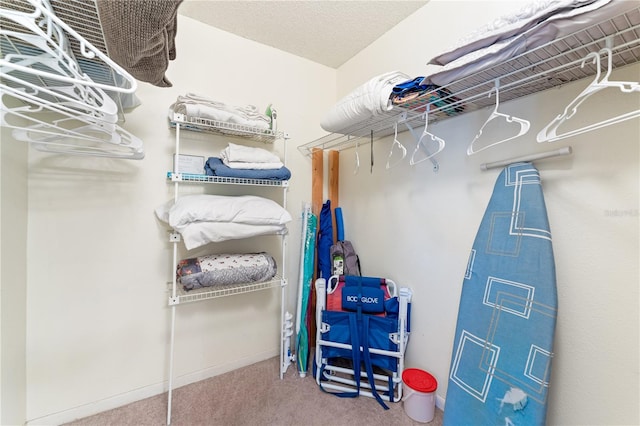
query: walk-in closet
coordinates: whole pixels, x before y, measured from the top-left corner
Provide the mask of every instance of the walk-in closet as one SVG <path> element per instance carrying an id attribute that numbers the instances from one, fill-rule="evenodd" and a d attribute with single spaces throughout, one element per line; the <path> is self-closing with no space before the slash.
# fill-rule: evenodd
<path id="1" fill-rule="evenodd" d="M 496 0 L 227 2 L 192 0 L 0 0 L 0 424 L 52 425 L 67 424 L 440 424 L 632 425 L 640 422 L 640 2 L 633 0 Z M 345 57 L 337 57 L 352 43 L 363 42 Z"/>

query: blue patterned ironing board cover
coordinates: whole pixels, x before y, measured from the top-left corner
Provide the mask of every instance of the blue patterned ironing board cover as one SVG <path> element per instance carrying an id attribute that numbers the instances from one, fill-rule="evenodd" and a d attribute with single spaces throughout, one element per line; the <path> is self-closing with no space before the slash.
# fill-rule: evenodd
<path id="1" fill-rule="evenodd" d="M 443 424 L 447 426 L 482 425 L 545 425 L 547 398 L 557 311 L 556 276 L 551 236 L 539 173 L 531 163 L 516 163 L 505 168 L 499 176 L 472 248 L 463 284 L 452 356 Z"/>

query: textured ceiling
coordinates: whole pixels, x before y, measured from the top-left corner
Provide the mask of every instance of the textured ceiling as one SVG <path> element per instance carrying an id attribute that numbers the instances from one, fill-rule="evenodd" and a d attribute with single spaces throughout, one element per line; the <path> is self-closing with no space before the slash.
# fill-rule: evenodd
<path id="1" fill-rule="evenodd" d="M 273 1 L 269 0 L 249 1 L 186 0 L 180 5 L 178 13 L 245 38 L 276 48 L 333 68 L 337 68 L 412 13 L 424 5 L 428 1 L 399 1 L 389 0 L 367 1 L 347 0 L 335 1 L 317 0 L 295 1 Z"/>

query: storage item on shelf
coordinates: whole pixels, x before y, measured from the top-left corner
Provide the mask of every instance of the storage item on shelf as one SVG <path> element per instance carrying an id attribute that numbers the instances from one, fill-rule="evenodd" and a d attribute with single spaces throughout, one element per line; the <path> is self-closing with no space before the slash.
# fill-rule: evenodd
<path id="1" fill-rule="evenodd" d="M 255 105 L 237 106 L 211 99 L 205 96 L 192 93 L 188 93 L 183 96 L 178 96 L 176 100 L 169 108 L 168 117 L 173 126 L 176 121 L 195 124 L 190 130 L 213 131 L 220 133 L 245 137 L 251 134 L 255 135 L 276 136 L 277 122 L 277 114 L 270 104 L 266 109 L 265 113 L 261 113 Z M 202 128 L 204 124 L 208 129 Z"/>
<path id="2" fill-rule="evenodd" d="M 265 251 L 258 253 L 247 253 L 235 254 L 231 253 L 213 254 L 180 260 L 177 266 L 176 271 L 178 281 L 186 291 L 204 287 L 237 285 L 257 283 L 270 280 L 276 275 L 277 267 L 275 259 Z"/>
<path id="3" fill-rule="evenodd" d="M 522 10 L 512 16 L 500 17 L 497 22 L 514 20 L 512 31 L 507 31 L 494 41 L 494 37 L 485 37 L 479 36 L 480 40 L 472 41 L 462 46 L 444 57 L 455 57 L 454 53 L 463 54 L 455 59 L 445 64 L 443 68 L 425 77 L 422 84 L 433 84 L 444 86 L 470 75 L 501 63 L 525 52 L 529 51 L 591 25 L 613 17 L 628 10 L 630 5 L 626 1 L 606 0 L 599 0 L 588 2 L 580 0 L 556 2 L 566 7 L 555 6 L 555 10 L 549 10 L 545 19 L 538 20 L 535 24 L 529 28 L 528 24 L 532 19 L 521 18 Z M 443 62 L 443 55 L 432 60 L 428 63 Z"/>
<path id="4" fill-rule="evenodd" d="M 409 75 L 398 71 L 392 71 L 372 78 L 339 101 L 329 110 L 320 124 L 323 129 L 330 132 L 340 132 L 349 127 L 378 116 L 389 111 L 392 107 L 389 102 L 390 95 L 394 86 L 411 78 Z"/>
<path id="5" fill-rule="evenodd" d="M 227 147 L 220 152 L 220 157 L 225 165 L 231 168 L 238 169 L 249 169 L 270 170 L 282 168 L 284 165 L 278 156 L 262 148 L 244 146 L 236 144 L 229 143 Z"/>
<path id="6" fill-rule="evenodd" d="M 291 171 L 283 165 L 282 167 L 275 169 L 246 169 L 232 168 L 226 165 L 220 157 L 209 157 L 206 162 L 204 168 L 206 174 L 212 176 L 242 178 L 276 180 L 288 180 L 291 176 Z"/>
<path id="7" fill-rule="evenodd" d="M 471 52 L 523 33 L 557 14 L 565 12 L 575 8 L 585 6 L 595 2 L 595 0 L 537 0 L 528 3 L 518 10 L 498 17 L 466 34 L 442 52 L 431 59 L 428 63 L 436 65 L 445 65 Z"/>
<path id="8" fill-rule="evenodd" d="M 180 233 L 188 250 L 202 246 L 209 243 L 272 234 L 284 235 L 287 231 L 286 224 L 292 220 L 291 216 L 286 209 L 271 199 L 251 195 L 237 196 L 230 196 L 202 194 L 184 196 L 164 204 L 156 208 L 156 215 L 159 219 L 168 224 L 176 231 Z"/>
<path id="9" fill-rule="evenodd" d="M 207 194 L 193 194 L 180 197 L 174 202 L 166 203 L 156 209 L 156 213 L 160 219 L 166 222 L 172 227 L 179 231 L 185 226 L 194 222 L 231 222 L 258 225 L 274 224 L 281 225 L 288 223 L 292 220 L 290 213 L 283 207 L 273 200 L 259 196 L 249 195 L 232 196 Z"/>

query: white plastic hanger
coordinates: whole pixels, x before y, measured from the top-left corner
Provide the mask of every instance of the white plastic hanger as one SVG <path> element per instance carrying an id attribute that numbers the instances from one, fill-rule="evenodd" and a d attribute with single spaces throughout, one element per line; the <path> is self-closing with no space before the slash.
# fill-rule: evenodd
<path id="1" fill-rule="evenodd" d="M 13 137 L 18 140 L 31 143 L 34 148 L 42 151 L 78 155 L 87 155 L 128 159 L 144 159 L 144 153 L 142 141 L 112 122 L 99 120 L 89 115 L 80 113 L 66 106 L 53 103 L 42 102 L 42 98 L 28 92 L 4 86 L 0 94 L 1 125 L 13 129 Z M 9 97 L 22 101 L 18 106 L 14 106 L 12 102 L 6 103 Z M 40 118 L 43 113 L 46 120 Z"/>
<path id="2" fill-rule="evenodd" d="M 80 83 L 89 86 L 122 93 L 134 93 L 137 88 L 137 81 L 126 71 L 56 16 L 47 0 L 27 0 L 34 8 L 33 12 L 29 13 L 12 9 L 0 8 L 0 16 L 13 21 L 28 31 L 23 33 L 0 28 L 0 34 L 19 39 L 35 47 L 64 64 L 71 74 L 65 75 L 47 70 L 22 65 L 18 63 L 11 63 L 9 55 L 0 60 L 0 65 L 8 67 L 41 77 L 50 78 L 69 83 Z M 78 42 L 83 56 L 96 62 L 100 61 L 111 71 L 119 75 L 126 84 L 122 87 L 115 85 L 98 83 L 82 73 L 69 47 L 65 33 L 70 35 Z"/>
<path id="3" fill-rule="evenodd" d="M 356 147 L 355 154 L 355 168 L 353 173 L 354 175 L 358 173 L 360 165 L 360 161 L 359 154 L 358 149 L 359 151 L 359 142 L 357 138 L 356 140 L 356 144 L 355 149 Z"/>
<path id="4" fill-rule="evenodd" d="M 505 114 L 498 111 L 499 105 L 499 80 L 495 79 L 495 87 L 490 92 L 488 96 L 490 97 L 492 93 L 495 89 L 496 99 L 495 107 L 493 112 L 482 126 L 470 144 L 467 150 L 467 155 L 471 155 L 486 149 L 519 137 L 527 133 L 530 127 L 530 122 L 527 120 Z M 520 129 L 518 134 L 495 142 L 476 150 L 474 148 L 474 144 L 480 137 L 484 129 L 488 123 L 497 118 L 504 118 L 509 124 L 514 122 L 520 124 Z"/>
<path id="5" fill-rule="evenodd" d="M 106 157 L 139 160 L 144 158 L 141 140 L 118 126 L 114 132 L 106 132 L 101 128 L 91 124 L 74 128 L 63 135 L 55 134 L 44 137 L 42 131 L 48 127 L 50 123 L 45 123 L 44 127 L 32 126 L 13 130 L 13 135 L 15 139 L 31 143 L 35 149 L 46 152 L 73 155 Z"/>
<path id="6" fill-rule="evenodd" d="M 394 124 L 394 140 L 390 150 L 386 165 L 386 169 L 390 169 L 398 164 L 406 157 L 407 151 L 403 144 L 397 139 L 398 128 L 398 124 L 397 120 Z M 400 148 L 401 152 L 401 158 L 391 163 L 391 160 L 395 153 L 395 147 L 396 145 Z"/>
<path id="7" fill-rule="evenodd" d="M 137 82 L 132 76 L 86 40 L 56 16 L 48 0 L 27 0 L 33 7 L 32 13 L 0 7 L 0 16 L 15 23 L 11 28 L 20 28 L 21 32 L 0 27 L 0 36 L 4 36 L 13 48 L 0 59 L 0 72 L 2 79 L 0 86 L 1 125 L 14 129 L 13 138 L 30 143 L 37 150 L 76 155 L 85 155 L 131 159 L 143 159 L 142 141 L 117 125 L 118 109 L 115 103 L 103 90 L 132 94 L 137 89 Z M 82 71 L 69 46 L 67 35 L 74 38 L 80 46 L 80 54 L 124 82 L 124 86 L 97 83 Z"/>
<path id="8" fill-rule="evenodd" d="M 583 60 L 581 66 L 582 68 L 591 57 L 597 68 L 595 78 L 573 101 L 569 103 L 562 113 L 555 118 L 537 134 L 537 142 L 551 142 L 577 135 L 594 130 L 640 116 L 640 108 L 581 128 L 572 130 L 562 134 L 558 134 L 558 128 L 577 113 L 579 106 L 588 98 L 606 88 L 618 88 L 621 92 L 626 93 L 636 92 L 640 91 L 640 84 L 637 82 L 615 81 L 608 81 L 612 70 L 612 52 L 609 47 L 605 47 L 597 53 L 593 52 L 589 53 Z M 604 76 L 600 80 L 601 70 L 601 65 L 600 56 L 603 52 L 607 54 L 607 71 Z"/>
<path id="9" fill-rule="evenodd" d="M 76 84 L 60 86 L 42 86 L 21 78 L 25 74 L 17 75 L 0 67 L 0 71 L 4 81 L 14 83 L 10 86 L 0 82 L 0 90 L 9 94 L 20 96 L 28 96 L 31 104 L 47 104 L 53 109 L 59 109 L 85 115 L 101 121 L 116 123 L 118 118 L 118 108 L 115 102 L 101 89 Z"/>
<path id="10" fill-rule="evenodd" d="M 427 104 L 425 115 L 425 124 L 424 129 L 422 134 L 417 142 L 416 146 L 410 158 L 410 165 L 414 165 L 429 159 L 433 157 L 439 153 L 444 149 L 445 145 L 445 141 L 441 138 L 436 136 L 428 131 L 428 124 L 430 108 L 430 104 Z M 421 147 L 425 152 L 429 152 L 425 143 L 427 138 L 429 138 L 433 141 L 438 143 L 438 148 L 435 152 L 424 157 L 416 161 L 416 156 Z"/>

